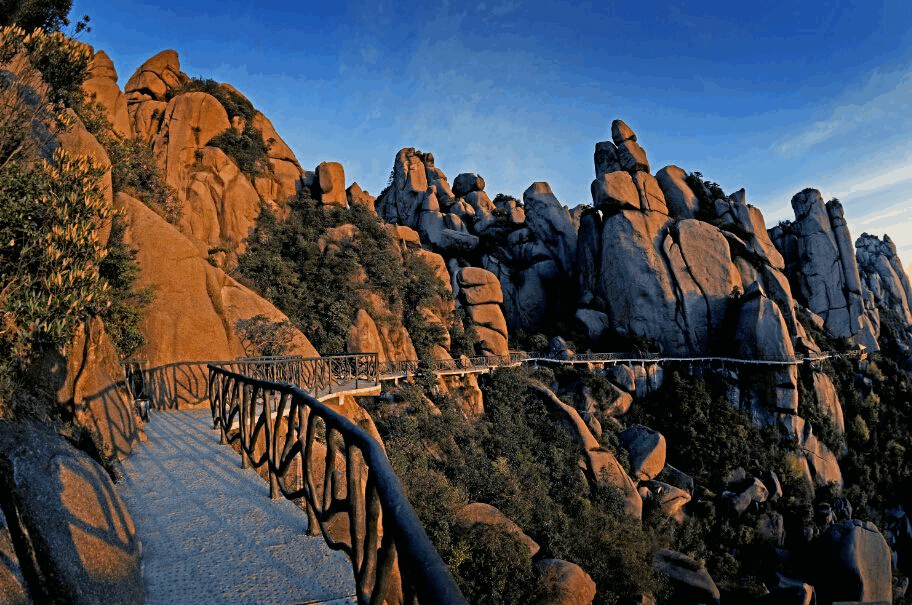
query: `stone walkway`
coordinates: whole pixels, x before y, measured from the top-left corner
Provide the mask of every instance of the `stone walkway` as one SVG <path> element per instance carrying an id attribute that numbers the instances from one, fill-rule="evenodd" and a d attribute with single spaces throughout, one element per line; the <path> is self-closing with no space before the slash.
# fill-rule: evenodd
<path id="1" fill-rule="evenodd" d="M 149 604 L 259 603 L 268 604 L 330 603 L 336 605 L 355 603 L 351 564 L 343 553 L 330 550 L 321 537 L 306 536 L 307 515 L 289 500 L 269 500 L 267 483 L 252 470 L 240 468 L 240 458 L 231 447 L 219 445 L 218 432 L 211 429 L 211 415 L 207 409 L 154 412 L 146 426 L 147 438 L 123 464 L 125 479 L 117 485 L 135 523 L 143 550 L 143 573 Z"/>

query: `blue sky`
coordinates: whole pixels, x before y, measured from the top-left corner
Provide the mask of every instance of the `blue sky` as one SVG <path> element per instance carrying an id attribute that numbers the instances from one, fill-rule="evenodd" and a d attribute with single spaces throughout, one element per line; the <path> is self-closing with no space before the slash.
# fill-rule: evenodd
<path id="1" fill-rule="evenodd" d="M 655 171 L 668 163 L 702 173 L 729 192 L 746 187 L 749 201 L 763 210 L 769 225 L 791 217 L 790 196 L 808 186 L 842 199 L 855 238 L 863 232 L 892 235 L 906 263 L 912 259 L 912 2 L 884 0 L 867 3 L 772 1 L 751 5 L 729 1 L 584 3 L 489 0 L 470 2 L 350 2 L 272 3 L 270 9 L 234 0 L 198 2 L 186 7 L 154 0 L 74 0 L 73 15 L 90 14 L 94 31 L 80 38 L 111 55 L 123 84 L 143 61 L 166 47 L 178 50 L 184 73 L 232 83 L 271 119 L 307 169 L 325 160 L 343 163 L 348 184 L 354 180 L 375 195 L 384 187 L 397 150 L 408 145 L 432 152 L 451 181 L 459 172 L 477 172 L 486 179 L 489 196 L 501 192 L 519 197 L 533 181 L 548 181 L 563 204 L 590 203 L 594 143 L 610 138 L 611 120 L 623 118 L 637 133 Z"/>

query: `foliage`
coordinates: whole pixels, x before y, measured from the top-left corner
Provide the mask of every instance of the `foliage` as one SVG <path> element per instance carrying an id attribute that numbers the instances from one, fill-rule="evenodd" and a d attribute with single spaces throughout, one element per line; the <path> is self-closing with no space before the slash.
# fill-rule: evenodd
<path id="1" fill-rule="evenodd" d="M 187 92 L 204 92 L 213 96 L 220 102 L 227 112 L 229 119 L 239 116 L 249 123 L 257 112 L 250 101 L 228 86 L 221 84 L 214 80 L 193 78 L 180 87 L 167 91 L 166 100 Z"/>
<path id="2" fill-rule="evenodd" d="M 17 25 L 27 31 L 31 31 L 37 27 L 48 31 L 56 31 L 70 23 L 67 17 L 72 4 L 72 0 L 0 0 L 0 26 Z"/>
<path id="3" fill-rule="evenodd" d="M 81 85 L 88 73 L 91 51 L 88 47 L 66 37 L 58 32 L 50 34 L 38 29 L 28 34 L 21 28 L 13 26 L 0 29 L 0 111 L 0 169 L 12 161 L 34 162 L 45 155 L 53 143 L 47 126 L 66 128 L 70 121 L 66 108 L 79 104 L 82 99 Z"/>
<path id="4" fill-rule="evenodd" d="M 0 326 L 0 356 L 23 371 L 47 347 L 61 347 L 67 343 L 77 323 L 87 316 L 107 312 L 113 304 L 113 293 L 109 283 L 101 276 L 101 269 L 108 252 L 102 241 L 102 230 L 113 215 L 113 209 L 107 204 L 99 183 L 101 170 L 86 157 L 74 158 L 59 150 L 54 157 L 54 164 L 44 163 L 34 168 L 25 168 L 17 163 L 8 164 L 0 172 L 0 282 L 0 311 L 2 315 Z M 18 371 L 14 366 L 7 366 L 8 371 Z"/>
<path id="5" fill-rule="evenodd" d="M 500 368 L 484 383 L 485 414 L 473 424 L 464 421 L 452 401 L 439 397 L 436 402 L 442 413 L 435 416 L 415 387 L 400 394 L 410 406 L 404 413 L 388 413 L 381 402 L 370 409 L 407 493 L 429 535 L 472 603 L 529 603 L 535 584 L 530 579 L 527 553 L 517 549 L 517 542 L 479 528 L 468 534 L 453 521 L 456 511 L 468 501 L 490 503 L 514 521 L 542 547 L 538 557 L 560 558 L 577 563 L 592 576 L 598 587 L 597 603 L 617 603 L 626 597 L 653 590 L 656 586 L 648 559 L 653 538 L 636 522 L 620 515 L 619 496 L 612 490 L 591 491 L 577 469 L 578 445 L 542 401 L 528 390 L 529 373 L 523 369 Z M 504 583 L 503 573 L 514 581 Z"/>
<path id="6" fill-rule="evenodd" d="M 235 161 L 242 173 L 251 179 L 265 174 L 271 170 L 271 166 L 268 160 L 268 145 L 264 142 L 262 134 L 259 130 L 248 124 L 240 134 L 234 128 L 230 128 L 212 138 L 207 145 L 219 148 Z"/>
<path id="7" fill-rule="evenodd" d="M 236 322 L 235 328 L 246 354 L 253 357 L 280 356 L 287 354 L 290 350 L 294 336 L 294 328 L 288 320 L 278 321 L 271 321 L 263 313 L 247 319 L 241 319 Z"/>
<path id="8" fill-rule="evenodd" d="M 169 222 L 177 223 L 181 214 L 182 204 L 175 190 L 166 183 L 163 173 L 155 161 L 150 145 L 140 140 L 113 138 L 105 141 L 112 165 L 112 181 L 114 192 L 122 191 L 134 196 L 162 216 Z"/>
<path id="9" fill-rule="evenodd" d="M 752 460 L 764 458 L 765 447 L 759 432 L 744 415 L 730 405 L 721 393 L 711 393 L 705 381 L 690 378 L 673 371 L 658 392 L 645 398 L 631 412 L 629 420 L 654 428 L 665 436 L 670 457 L 669 462 L 709 485 L 721 485 L 727 473 L 738 466 L 747 467 Z"/>
<path id="10" fill-rule="evenodd" d="M 117 215 L 113 217 L 106 255 L 99 265 L 99 277 L 110 285 L 111 303 L 101 314 L 108 334 L 111 338 L 122 358 L 127 358 L 146 341 L 139 327 L 143 317 L 143 309 L 154 299 L 154 288 L 150 286 L 136 290 L 134 285 L 140 274 L 140 268 L 135 259 L 137 250 L 128 248 L 123 239 L 127 223 L 122 216 Z"/>

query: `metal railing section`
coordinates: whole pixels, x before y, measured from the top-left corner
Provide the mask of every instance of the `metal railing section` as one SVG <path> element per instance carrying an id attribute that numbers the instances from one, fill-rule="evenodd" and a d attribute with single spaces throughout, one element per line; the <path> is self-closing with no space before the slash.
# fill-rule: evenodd
<path id="1" fill-rule="evenodd" d="M 254 357 L 237 359 L 224 365 L 242 374 L 267 381 L 289 383 L 319 394 L 331 393 L 337 390 L 348 390 L 379 384 L 380 377 L 378 353 L 359 353 L 353 354 L 327 355 L 320 357 Z"/>
<path id="2" fill-rule="evenodd" d="M 307 509 L 310 534 L 321 533 L 331 548 L 344 551 L 351 561 L 359 605 L 399 601 L 406 603 L 463 605 L 467 603 L 441 558 L 428 539 L 379 443 L 354 423 L 299 388 L 247 376 L 209 364 L 209 400 L 215 426 L 220 429 L 223 443 L 237 443 L 242 453 L 242 464 L 268 471 L 271 496 L 303 501 Z M 255 366 L 267 371 L 273 364 L 248 360 L 237 364 L 245 370 Z"/>

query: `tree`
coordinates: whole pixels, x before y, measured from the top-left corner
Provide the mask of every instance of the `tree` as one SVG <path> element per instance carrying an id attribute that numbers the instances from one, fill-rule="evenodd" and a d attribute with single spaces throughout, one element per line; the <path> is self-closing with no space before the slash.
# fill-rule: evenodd
<path id="1" fill-rule="evenodd" d="M 30 32 L 36 28 L 40 28 L 49 31 L 59 31 L 63 26 L 70 25 L 67 16 L 71 8 L 72 0 L 0 0 L 0 26 L 17 25 Z"/>

